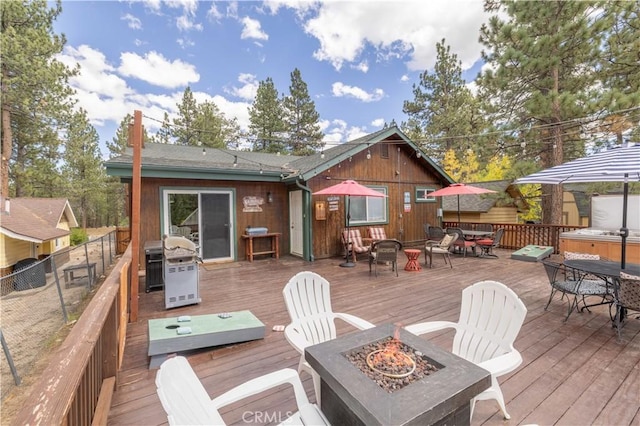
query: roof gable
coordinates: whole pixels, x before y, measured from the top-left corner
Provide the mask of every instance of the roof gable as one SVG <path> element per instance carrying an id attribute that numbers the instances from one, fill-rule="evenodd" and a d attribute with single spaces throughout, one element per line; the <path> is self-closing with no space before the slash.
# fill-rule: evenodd
<path id="1" fill-rule="evenodd" d="M 500 181 L 477 182 L 467 184 L 474 186 L 495 191 L 499 194 L 478 194 L 464 195 L 459 197 L 459 208 L 461 212 L 479 212 L 484 213 L 499 204 L 512 206 L 516 206 L 522 199 L 522 195 L 517 186 L 506 180 L 498 180 Z M 442 197 L 443 211 L 458 211 L 458 197 L 450 196 Z M 504 196 L 500 196 L 505 193 L 513 200 L 506 204 L 504 202 Z"/>
<path id="2" fill-rule="evenodd" d="M 58 227 L 65 215 L 70 227 L 77 227 L 78 224 L 67 199 L 61 198 L 14 198 L 6 201 L 2 207 L 0 226 L 0 232 L 13 238 L 37 242 L 41 242 L 68 235 L 70 231 Z"/>

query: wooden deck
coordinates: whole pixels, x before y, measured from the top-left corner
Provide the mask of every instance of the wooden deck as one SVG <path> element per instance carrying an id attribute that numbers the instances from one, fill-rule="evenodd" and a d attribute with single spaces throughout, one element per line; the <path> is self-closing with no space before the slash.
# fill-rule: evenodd
<path id="1" fill-rule="evenodd" d="M 510 260 L 510 251 L 498 250 L 499 259 L 452 256 L 455 268 L 449 269 L 440 257 L 434 258 L 434 268 L 415 272 L 401 271 L 398 278 L 386 268 L 379 269 L 379 277 L 369 276 L 367 261 L 359 261 L 355 268 L 339 268 L 340 259 L 323 260 L 310 263 L 286 256 L 277 260 L 262 257 L 251 263 L 245 261 L 221 266 L 201 266 L 200 280 L 201 304 L 165 311 L 162 291 L 146 293 L 141 282 L 139 322 L 129 326 L 123 366 L 119 374 L 108 421 L 112 425 L 147 425 L 166 424 L 166 417 L 155 391 L 155 370 L 148 370 L 147 343 L 147 319 L 181 315 L 196 315 L 249 309 L 266 324 L 266 337 L 262 340 L 190 352 L 187 357 L 210 395 L 215 396 L 248 379 L 285 367 L 297 368 L 299 355 L 286 341 L 282 332 L 271 331 L 274 325 L 287 325 L 288 318 L 281 291 L 288 280 L 299 271 L 313 270 L 331 281 L 333 311 L 352 313 L 376 324 L 391 323 L 406 325 L 427 320 L 458 320 L 461 289 L 477 281 L 494 280 L 505 283 L 521 297 L 528 309 L 527 317 L 515 345 L 525 359 L 520 369 L 500 379 L 511 420 L 504 421 L 494 401 L 481 401 L 476 404 L 472 425 L 536 424 L 543 425 L 640 425 L 640 320 L 631 318 L 623 329 L 623 339 L 619 343 L 609 317 L 608 307 L 598 307 L 589 312 L 573 313 L 567 323 L 563 322 L 567 305 L 557 295 L 547 312 L 543 310 L 549 295 L 549 285 L 542 264 Z M 229 424 L 262 423 L 295 408 L 292 392 L 285 388 L 252 398 L 249 405 L 236 404 L 223 414 Z M 443 347 L 450 345 L 451 332 L 428 337 Z M 309 376 L 303 373 L 302 379 L 309 396 L 313 401 L 312 383 Z M 424 254 L 420 260 L 424 266 Z"/>

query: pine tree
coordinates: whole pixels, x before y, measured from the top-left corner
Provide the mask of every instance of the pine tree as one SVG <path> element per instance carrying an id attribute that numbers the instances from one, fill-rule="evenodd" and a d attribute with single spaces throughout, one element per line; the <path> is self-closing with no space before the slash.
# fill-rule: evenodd
<path id="1" fill-rule="evenodd" d="M 437 160 L 443 158 L 444 153 L 450 149 L 462 152 L 470 148 L 478 149 L 476 138 L 472 138 L 466 135 L 479 134 L 485 126 L 480 113 L 480 104 L 471 93 L 462 77 L 461 62 L 445 43 L 444 39 L 436 44 L 437 58 L 433 72 L 425 71 L 421 73 L 419 83 L 413 85 L 414 100 L 403 102 L 403 112 L 408 115 L 408 121 L 402 124 L 402 128 L 406 130 L 409 137 L 417 141 L 429 156 Z"/>
<path id="2" fill-rule="evenodd" d="M 171 121 L 167 112 L 165 112 L 163 118 L 162 125 L 153 138 L 153 141 L 157 143 L 165 143 L 167 144 L 172 143 L 172 134 Z"/>
<path id="3" fill-rule="evenodd" d="M 73 103 L 70 97 L 72 91 L 67 83 L 69 77 L 76 73 L 54 58 L 62 51 L 65 41 L 64 36 L 53 34 L 53 21 L 61 12 L 61 1 L 54 2 L 52 9 L 46 0 L 0 2 L 1 25 L 0 32 L 0 62 L 1 78 L 0 103 L 2 107 L 2 142 L 0 171 L 0 196 L 9 196 L 9 182 L 13 183 L 15 196 L 26 196 L 34 194 L 35 188 L 33 179 L 38 170 L 30 170 L 37 162 L 39 166 L 46 160 L 45 170 L 54 170 L 59 160 L 57 153 L 58 142 L 54 127 L 66 121 Z"/>
<path id="4" fill-rule="evenodd" d="M 68 197 L 74 210 L 81 220 L 82 228 L 86 228 L 88 223 L 95 224 L 99 215 L 96 206 L 105 205 L 104 199 L 106 175 L 102 163 L 99 146 L 99 137 L 95 129 L 90 125 L 85 112 L 81 110 L 72 117 L 68 125 L 65 141 L 64 164 L 62 168 L 62 173 L 68 185 Z"/>
<path id="5" fill-rule="evenodd" d="M 178 116 L 173 119 L 172 135 L 175 139 L 175 143 L 181 145 L 190 145 L 195 146 L 199 145 L 199 134 L 196 125 L 196 119 L 198 112 L 198 105 L 189 86 L 184 91 L 181 103 L 177 104 L 178 108 Z"/>
<path id="6" fill-rule="evenodd" d="M 490 68 L 477 80 L 485 98 L 491 99 L 497 113 L 493 118 L 494 122 L 507 123 L 506 128 L 518 128 L 513 133 L 526 145 L 525 152 L 527 156 L 540 158 L 542 167 L 549 167 L 562 163 L 566 154 L 571 157 L 582 155 L 579 128 L 575 120 L 581 117 L 586 117 L 595 112 L 597 104 L 596 98 L 602 95 L 595 92 L 595 71 L 604 34 L 603 20 L 594 18 L 597 4 L 593 2 L 564 1 L 527 2 L 508 0 L 497 3 L 488 1 L 485 6 L 488 11 L 501 13 L 491 17 L 488 24 L 482 27 L 480 41 L 489 49 L 483 53 L 483 58 Z M 550 196 L 543 198 L 543 219 L 545 223 L 561 224 L 562 215 L 562 185 L 545 185 L 542 190 Z"/>
<path id="7" fill-rule="evenodd" d="M 197 130 L 198 134 L 198 144 L 204 147 L 221 148 L 227 148 L 229 141 L 235 141 L 238 137 L 240 131 L 236 119 L 228 120 L 214 102 L 205 102 L 197 105 L 194 126 Z"/>
<path id="8" fill-rule="evenodd" d="M 264 81 L 260 81 L 257 91 L 255 100 L 249 110 L 250 123 L 249 126 L 249 132 L 253 139 L 253 151 L 276 152 L 286 153 L 285 148 L 281 140 L 284 134 L 285 124 L 283 120 L 284 110 L 273 80 L 269 77 Z"/>
<path id="9" fill-rule="evenodd" d="M 320 117 L 315 108 L 315 104 L 309 95 L 307 85 L 302 79 L 300 71 L 296 68 L 291 74 L 291 84 L 289 88 L 289 96 L 285 96 L 282 102 L 284 110 L 284 118 L 288 134 L 287 143 L 287 148 L 288 152 L 294 155 L 309 155 L 314 153 L 319 149 L 324 146 L 322 139 L 324 135 L 321 131 L 319 123 Z"/>

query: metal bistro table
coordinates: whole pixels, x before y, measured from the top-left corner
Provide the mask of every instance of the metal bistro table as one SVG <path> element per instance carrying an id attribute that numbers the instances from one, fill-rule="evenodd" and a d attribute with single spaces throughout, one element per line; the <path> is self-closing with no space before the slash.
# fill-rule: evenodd
<path id="1" fill-rule="evenodd" d="M 612 286 L 613 290 L 614 300 L 611 302 L 615 303 L 617 292 L 617 282 L 620 276 L 620 272 L 625 271 L 623 272 L 633 275 L 640 275 L 640 265 L 627 263 L 624 271 L 621 267 L 620 262 L 616 261 L 592 260 L 578 259 L 580 260 L 566 260 L 563 262 L 566 266 L 601 277 L 607 284 Z M 625 311 L 620 312 L 621 320 L 625 317 Z M 611 320 L 615 320 L 614 316 Z"/>
<path id="2" fill-rule="evenodd" d="M 466 230 L 462 229 L 462 232 L 466 240 L 467 239 L 477 239 L 485 237 L 489 237 L 493 235 L 495 233 L 491 231 L 468 230 Z"/>

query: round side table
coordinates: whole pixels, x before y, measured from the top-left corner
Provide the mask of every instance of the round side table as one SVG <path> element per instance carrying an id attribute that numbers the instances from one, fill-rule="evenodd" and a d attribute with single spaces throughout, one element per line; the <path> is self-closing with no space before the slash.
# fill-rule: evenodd
<path id="1" fill-rule="evenodd" d="M 415 272 L 423 270 L 419 262 L 419 258 L 421 251 L 420 249 L 405 249 L 404 252 L 407 258 L 407 263 L 404 269 L 407 271 Z"/>

